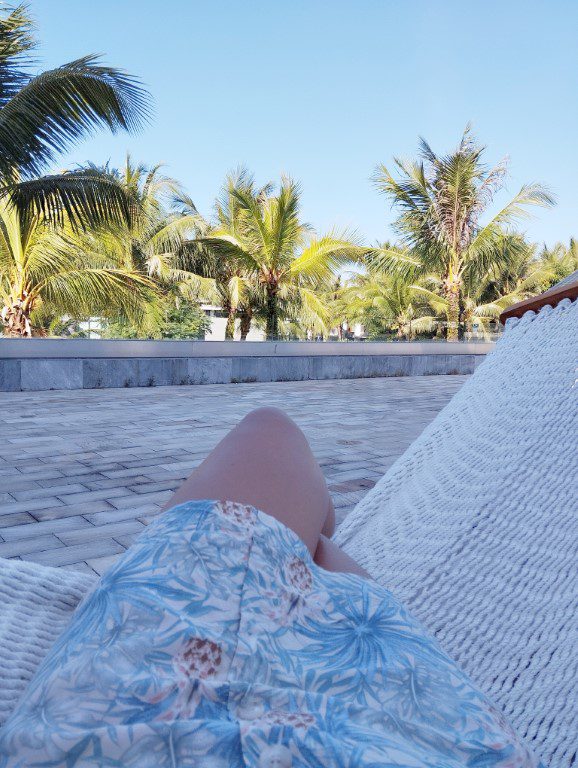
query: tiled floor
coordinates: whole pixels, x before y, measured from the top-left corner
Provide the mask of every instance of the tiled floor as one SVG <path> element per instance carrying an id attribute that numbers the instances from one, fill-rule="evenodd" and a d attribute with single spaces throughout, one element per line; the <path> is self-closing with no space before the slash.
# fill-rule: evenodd
<path id="1" fill-rule="evenodd" d="M 0 393 L 0 557 L 17 557 L 46 564 L 102 572 L 130 543 L 180 483 L 222 437 L 248 411 L 263 404 L 282 407 L 302 426 L 325 473 L 340 521 L 464 383 L 465 376 L 425 377 L 199 386 L 166 388 Z"/>

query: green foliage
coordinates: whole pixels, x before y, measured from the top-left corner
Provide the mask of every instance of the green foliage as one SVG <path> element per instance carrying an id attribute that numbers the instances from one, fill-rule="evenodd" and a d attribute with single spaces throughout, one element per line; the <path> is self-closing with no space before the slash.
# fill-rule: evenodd
<path id="1" fill-rule="evenodd" d="M 77 319 L 73 319 L 59 316 L 51 320 L 48 327 L 48 336 L 64 338 L 89 338 L 90 336 L 88 329 L 81 327 L 81 321 Z"/>
<path id="2" fill-rule="evenodd" d="M 146 334 L 146 338 L 155 339 L 203 339 L 205 334 L 210 328 L 210 320 L 198 305 L 183 302 L 178 305 L 173 302 L 167 302 L 160 321 L 156 324 L 155 328 Z M 104 324 L 100 335 L 104 338 L 115 338 L 130 339 L 143 338 L 143 332 L 126 320 L 116 319 Z"/>
<path id="3" fill-rule="evenodd" d="M 435 317 L 427 300 L 420 291 L 420 279 L 410 274 L 393 274 L 383 269 L 380 254 L 386 251 L 393 255 L 397 252 L 402 253 L 401 249 L 385 244 L 366 256 L 363 262 L 365 268 L 363 272 L 354 275 L 337 293 L 335 304 L 340 307 L 342 317 L 346 318 L 349 324 L 360 323 L 364 326 L 366 335 L 370 338 L 380 338 L 393 337 L 401 339 L 411 340 L 420 335 L 431 333 L 435 327 Z"/>
<path id="4" fill-rule="evenodd" d="M 216 206 L 216 220 L 213 226 L 207 225 L 205 234 L 198 238 L 198 243 L 210 252 L 214 261 L 217 287 L 233 322 L 238 310 L 265 318 L 267 339 L 279 338 L 279 321 L 298 319 L 308 327 L 325 330 L 327 309 L 319 294 L 328 287 L 340 267 L 363 252 L 348 234 L 331 233 L 318 238 L 300 218 L 300 188 L 292 179 L 283 177 L 276 192 L 272 183 L 258 189 L 250 175 L 243 169 L 228 178 Z"/>
<path id="5" fill-rule="evenodd" d="M 121 316 L 138 327 L 144 318 L 144 308 L 154 300 L 156 289 L 151 280 L 105 254 L 87 254 L 79 249 L 75 234 L 70 228 L 54 229 L 36 215 L 24 216 L 4 198 L 0 198 L 0 301 L 2 305 L 2 318 L 7 334 L 28 336 L 45 331 L 47 319 L 59 314 L 80 318 L 98 314 L 104 317 L 112 315 Z"/>
<path id="6" fill-rule="evenodd" d="M 29 67 L 34 63 L 31 57 L 36 44 L 33 24 L 26 4 L 0 10 L 0 179 L 0 197 L 9 199 L 22 217 L 34 215 L 52 223 L 63 224 L 65 219 L 73 227 L 95 226 L 104 221 L 130 219 L 130 207 L 119 186 L 96 174 L 82 170 L 37 178 L 64 152 L 98 128 L 133 131 L 138 129 L 148 117 L 148 95 L 133 77 L 117 69 L 103 65 L 95 56 L 87 56 L 34 76 L 29 73 Z"/>
<path id="7" fill-rule="evenodd" d="M 164 322 L 160 329 L 160 337 L 170 339 L 203 339 L 205 334 L 210 328 L 210 320 L 200 308 L 200 307 L 194 304 L 182 304 L 180 307 L 174 306 L 167 311 Z"/>
<path id="8" fill-rule="evenodd" d="M 496 194 L 503 186 L 506 170 L 505 161 L 488 170 L 483 160 L 484 148 L 475 141 L 468 125 L 455 152 L 444 156 L 437 155 L 425 140 L 421 139 L 419 160 L 409 162 L 395 159 L 398 175 L 394 176 L 384 165 L 379 166 L 374 177 L 378 187 L 399 211 L 395 225 L 410 258 L 404 264 L 392 260 L 389 254 L 382 255 L 382 266 L 398 272 L 437 276 L 440 280 L 439 291 L 445 302 L 444 314 L 448 325 L 448 340 L 458 339 L 458 325 L 462 320 L 466 283 L 472 285 L 484 278 L 490 270 L 502 267 L 510 258 L 517 241 L 508 240 L 515 224 L 527 217 L 529 206 L 548 206 L 553 204 L 553 197 L 539 184 L 525 184 L 513 199 L 485 223 L 480 221 L 491 205 Z"/>

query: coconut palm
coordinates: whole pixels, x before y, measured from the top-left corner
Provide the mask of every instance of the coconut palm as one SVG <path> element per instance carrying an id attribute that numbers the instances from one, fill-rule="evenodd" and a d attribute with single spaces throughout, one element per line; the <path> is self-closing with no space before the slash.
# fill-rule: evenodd
<path id="1" fill-rule="evenodd" d="M 568 247 L 561 243 L 557 243 L 551 247 L 544 245 L 538 256 L 538 261 L 544 273 L 544 278 L 540 286 L 540 290 L 545 290 L 578 270 L 578 242 L 571 238 Z"/>
<path id="2" fill-rule="evenodd" d="M 206 221 L 199 227 L 199 237 L 195 245 L 197 257 L 195 263 L 189 267 L 203 276 L 212 278 L 215 300 L 226 313 L 227 319 L 224 338 L 230 339 L 234 337 L 236 318 L 240 319 L 241 340 L 246 339 L 254 317 L 260 314 L 262 297 L 254 279 L 254 269 L 247 270 L 246 258 L 239 258 L 238 254 L 226 244 L 214 239 L 214 233 L 226 233 L 235 238 L 242 238 L 244 212 L 238 197 L 239 194 L 257 199 L 264 197 L 271 192 L 271 186 L 267 185 L 261 188 L 257 188 L 252 177 L 245 168 L 239 168 L 227 176 L 214 205 L 214 218 L 212 224 Z M 210 293 L 210 289 L 204 293 Z"/>
<path id="3" fill-rule="evenodd" d="M 458 339 L 458 328 L 463 307 L 465 281 L 484 275 L 499 258 L 502 241 L 514 224 L 527 215 L 529 206 L 548 206 L 554 204 L 551 195 L 538 184 L 525 184 L 513 199 L 485 223 L 480 220 L 505 182 L 506 164 L 502 162 L 489 170 L 483 162 L 484 148 L 475 141 L 468 125 L 456 150 L 448 156 L 437 155 L 425 140 L 421 140 L 419 161 L 410 162 L 395 159 L 399 174 L 396 179 L 383 164 L 375 172 L 375 183 L 401 212 L 396 221 L 396 229 L 418 263 L 422 274 L 435 274 L 441 278 L 441 294 L 445 302 L 445 315 L 448 327 L 447 338 L 453 341 Z"/>
<path id="4" fill-rule="evenodd" d="M 93 169 L 80 168 L 74 171 L 39 177 L 61 152 L 99 126 L 108 127 L 114 132 L 120 129 L 131 130 L 138 128 L 147 113 L 146 95 L 133 78 L 120 71 L 100 64 L 95 57 L 86 57 L 32 77 L 27 70 L 31 52 L 35 46 L 34 31 L 27 6 L 21 4 L 4 12 L 0 19 L 0 197 L 4 221 L 10 220 L 9 204 L 17 217 L 11 221 L 12 232 L 3 232 L 3 253 L 0 275 L 4 300 L 2 314 L 9 333 L 27 335 L 31 333 L 31 308 L 38 305 L 40 294 L 30 293 L 29 274 L 17 272 L 23 267 L 21 248 L 15 244 L 16 233 L 35 233 L 33 240 L 55 235 L 42 227 L 44 221 L 71 229 L 107 221 L 130 220 L 131 208 L 122 186 Z M 60 245 L 44 258 L 41 294 L 45 301 L 50 297 L 57 306 L 70 305 L 72 294 L 77 294 L 81 284 L 76 269 L 79 263 L 70 261 L 70 253 Z M 106 286 L 126 298 L 118 286 L 119 274 L 100 272 L 98 264 L 96 273 L 89 273 L 84 284 L 91 287 L 80 305 L 99 304 Z M 56 270 L 53 281 L 45 282 L 50 258 Z M 30 274 L 39 275 L 39 257 L 37 253 Z M 111 296 L 108 303 L 114 306 L 118 298 Z M 60 298 L 56 296 L 59 285 L 62 291 Z"/>
<path id="5" fill-rule="evenodd" d="M 203 222 L 191 200 L 186 196 L 177 181 L 163 173 L 161 165 L 150 166 L 134 163 L 128 154 L 124 166 L 118 169 L 92 167 L 93 171 L 107 177 L 122 188 L 132 211 L 131 219 L 114 222 L 76 234 L 77 244 L 88 260 L 111 259 L 128 270 L 154 281 L 158 289 L 154 302 L 146 308 L 142 329 L 147 335 L 156 335 L 168 312 L 176 311 L 181 302 L 196 299 L 200 278 L 183 267 L 181 255 L 183 244 L 196 234 Z M 124 333 L 131 334 L 133 330 L 124 327 L 122 323 L 116 323 L 114 328 L 124 328 Z"/>
<path id="6" fill-rule="evenodd" d="M 98 127 L 106 127 L 113 131 L 138 129 L 147 115 L 147 94 L 132 77 L 121 71 L 101 64 L 96 56 L 87 56 L 34 76 L 29 75 L 30 56 L 36 44 L 33 24 L 26 4 L 20 4 L 4 12 L 0 19 L 0 179 L 0 194 L 9 198 L 23 216 L 33 213 L 62 224 L 65 217 L 73 224 L 88 224 L 108 219 L 126 219 L 131 213 L 119 186 L 81 169 L 71 172 L 39 177 L 63 151 Z"/>
<path id="7" fill-rule="evenodd" d="M 353 276 L 342 291 L 339 300 L 343 307 L 343 311 L 349 322 L 358 322 L 364 325 L 372 336 L 380 335 L 387 331 L 392 331 L 400 338 L 412 340 L 416 335 L 433 331 L 436 325 L 436 319 L 426 298 L 419 291 L 419 279 L 412 274 L 391 274 L 381 268 L 380 254 L 387 253 L 394 256 L 397 250 L 403 256 L 402 250 L 385 243 L 365 258 L 365 272 Z"/>
<path id="8" fill-rule="evenodd" d="M 270 184 L 256 191 L 252 179 L 244 172 L 240 183 L 230 185 L 227 189 L 228 203 L 225 213 L 202 241 L 213 250 L 218 261 L 228 260 L 233 266 L 235 284 L 239 286 L 239 298 L 243 296 L 245 285 L 252 285 L 256 295 L 260 296 L 259 306 L 265 319 L 267 339 L 276 339 L 279 334 L 279 321 L 282 316 L 300 316 L 309 326 L 314 322 L 323 326 L 324 306 L 317 294 L 318 290 L 329 285 L 339 266 L 363 252 L 348 236 L 333 233 L 317 238 L 300 218 L 300 188 L 293 180 L 284 177 L 276 195 Z"/>
<path id="9" fill-rule="evenodd" d="M 97 314 L 103 316 L 121 316 L 137 326 L 142 322 L 144 307 L 151 303 L 155 294 L 154 286 L 148 278 L 103 255 L 87 257 L 80 249 L 72 228 L 58 229 L 46 223 L 41 215 L 21 212 L 5 198 L 0 198 L 0 301 L 2 305 L 1 315 L 6 335 L 21 336 L 40 334 L 58 316 L 66 315 L 81 318 Z"/>
<path id="10" fill-rule="evenodd" d="M 105 177 L 122 189 L 132 212 L 131 219 L 108 223 L 79 234 L 79 245 L 88 253 L 107 253 L 129 268 L 158 279 L 172 282 L 179 279 L 179 252 L 184 242 L 194 236 L 202 222 L 192 202 L 185 195 L 177 181 L 162 172 L 162 165 L 148 166 L 144 164 L 135 164 L 128 153 L 122 169 L 99 168 L 91 165 L 92 171 Z"/>
<path id="11" fill-rule="evenodd" d="M 460 321 L 466 333 L 471 333 L 475 325 L 486 336 L 489 332 L 491 323 L 497 323 L 500 314 L 510 306 L 542 290 L 544 283 L 549 281 L 552 273 L 550 268 L 535 257 L 535 245 L 529 244 L 520 234 L 505 234 L 500 241 L 492 263 L 484 274 L 473 272 L 465 272 L 462 289 Z M 449 307 L 447 298 L 444 294 L 442 277 L 429 275 L 422 278 L 414 288 L 429 305 L 439 318 L 447 317 Z"/>

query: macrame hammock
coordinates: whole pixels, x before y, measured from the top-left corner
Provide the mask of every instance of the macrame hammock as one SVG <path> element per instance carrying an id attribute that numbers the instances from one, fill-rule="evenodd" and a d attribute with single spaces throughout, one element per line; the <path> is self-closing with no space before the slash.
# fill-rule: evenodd
<path id="1" fill-rule="evenodd" d="M 382 585 L 393 591 L 437 638 L 446 651 L 500 707 L 521 736 L 550 768 L 569 767 L 575 762 L 578 739 L 578 391 L 576 376 L 578 353 L 578 273 L 535 301 L 525 302 L 504 314 L 507 329 L 495 348 L 446 407 L 345 520 L 334 539 Z"/>
<path id="2" fill-rule="evenodd" d="M 578 273 L 542 296 L 517 305 L 503 315 L 507 330 L 488 357 L 447 406 L 341 525 L 334 539 L 381 584 L 394 592 L 438 639 L 443 647 L 502 709 L 509 720 L 550 768 L 568 768 L 574 763 L 578 733 L 578 537 L 578 387 L 576 380 L 578 321 Z M 68 622 L 74 609 L 94 580 L 85 574 L 0 558 L 0 725 L 5 721 L 46 652 Z"/>

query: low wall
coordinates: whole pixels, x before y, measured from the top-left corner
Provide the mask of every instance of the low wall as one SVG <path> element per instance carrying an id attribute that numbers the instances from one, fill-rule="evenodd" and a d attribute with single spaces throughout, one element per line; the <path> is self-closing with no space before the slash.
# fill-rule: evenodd
<path id="1" fill-rule="evenodd" d="M 1 339 L 0 344 L 0 391 L 29 391 L 42 390 L 258 382 L 446 374 L 470 374 L 494 345 L 483 343 L 399 343 L 217 342 L 27 339 Z"/>

